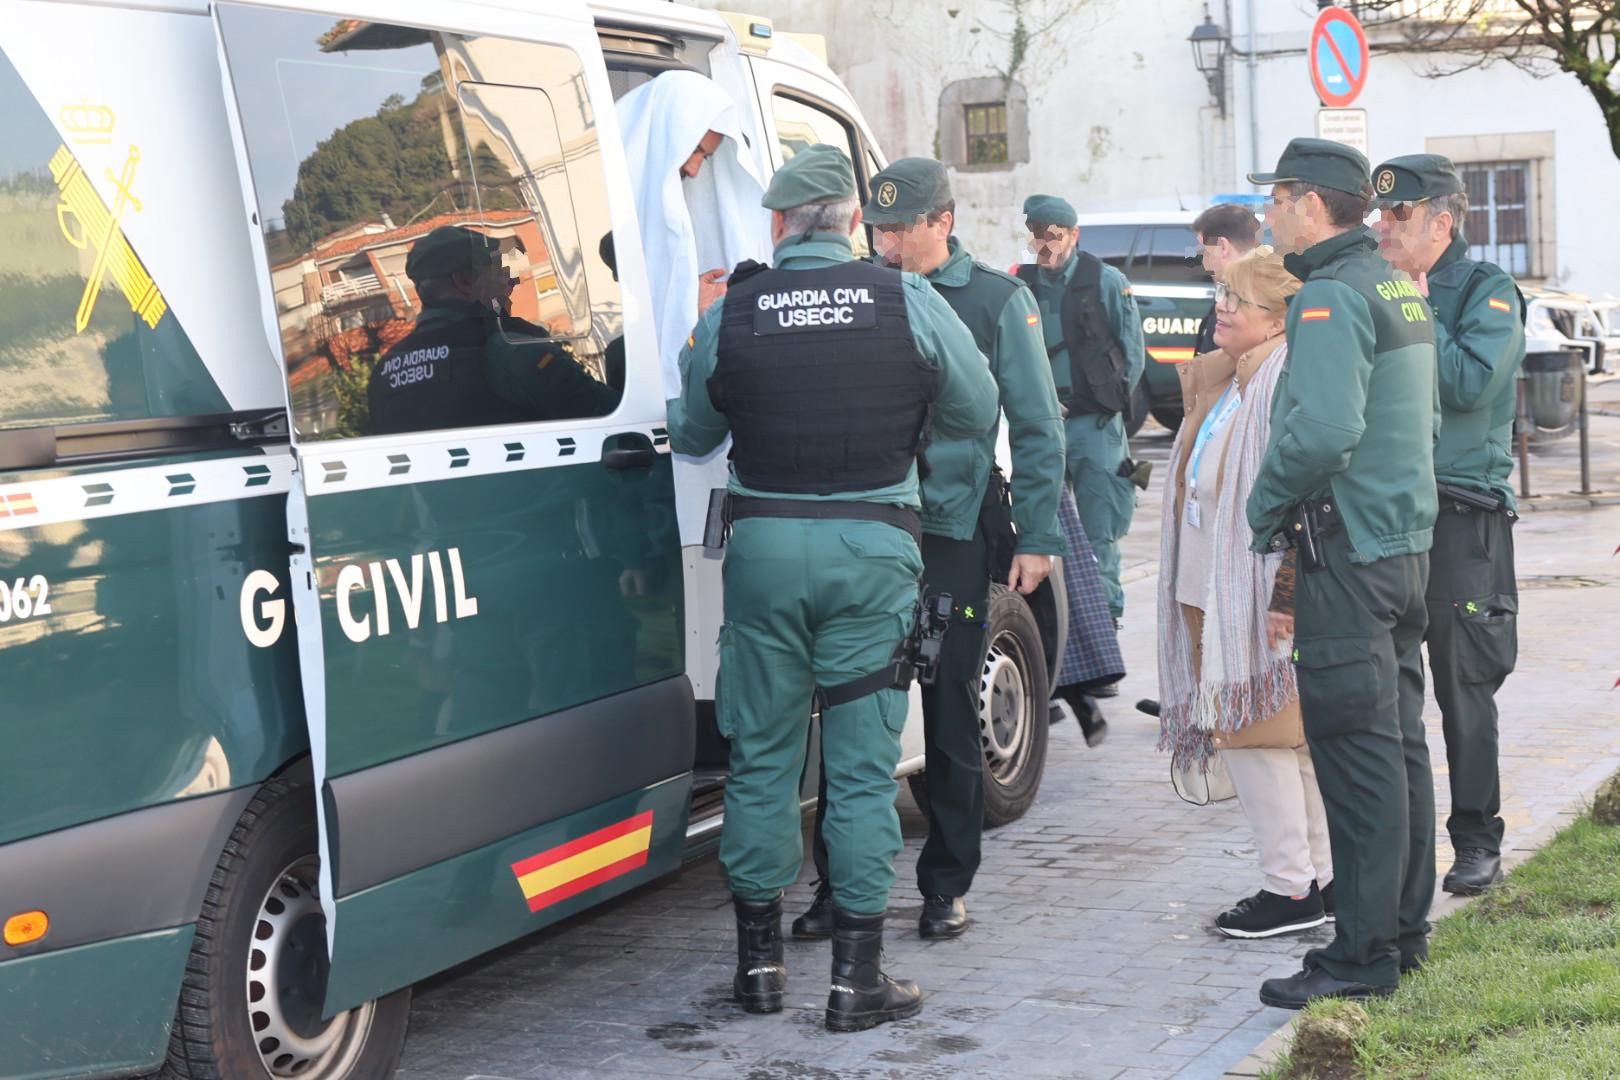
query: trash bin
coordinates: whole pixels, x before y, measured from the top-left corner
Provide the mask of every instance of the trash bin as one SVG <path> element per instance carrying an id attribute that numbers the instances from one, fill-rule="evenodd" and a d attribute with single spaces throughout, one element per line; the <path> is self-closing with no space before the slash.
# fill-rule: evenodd
<path id="1" fill-rule="evenodd" d="M 1586 352 L 1577 348 L 1527 353 L 1523 366 L 1526 406 L 1533 431 L 1567 433 L 1574 428 L 1585 387 Z"/>

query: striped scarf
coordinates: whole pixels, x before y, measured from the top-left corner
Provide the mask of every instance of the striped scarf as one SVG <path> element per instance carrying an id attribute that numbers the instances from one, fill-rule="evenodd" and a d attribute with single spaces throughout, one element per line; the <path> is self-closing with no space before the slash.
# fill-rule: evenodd
<path id="1" fill-rule="evenodd" d="M 1236 731 L 1274 715 L 1298 695 L 1294 671 L 1286 650 L 1275 650 L 1267 643 L 1267 613 L 1281 555 L 1250 552 L 1253 536 L 1244 509 L 1269 443 L 1272 398 L 1286 358 L 1286 344 L 1279 344 L 1255 371 L 1232 418 L 1213 523 L 1211 564 L 1203 623 L 1201 676 L 1194 680 L 1192 638 L 1174 591 L 1180 536 L 1174 481 L 1166 485 L 1161 531 L 1162 554 L 1159 581 L 1159 688 L 1161 704 L 1161 750 L 1170 750 L 1177 767 L 1207 769 L 1213 750 L 1211 733 Z M 1197 434 L 1183 425 L 1172 447 L 1168 476 L 1175 477 Z"/>

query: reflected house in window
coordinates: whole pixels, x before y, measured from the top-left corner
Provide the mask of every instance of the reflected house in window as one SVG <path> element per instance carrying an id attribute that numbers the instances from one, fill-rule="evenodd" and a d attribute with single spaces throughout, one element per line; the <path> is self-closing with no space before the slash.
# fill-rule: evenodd
<path id="1" fill-rule="evenodd" d="M 617 279 L 599 252 L 611 224 L 597 134 L 578 56 L 564 47 L 478 36 L 461 36 L 358 20 L 330 21 L 311 15 L 235 10 L 227 17 L 263 47 L 232 58 L 260 205 L 295 424 L 304 437 L 354 435 L 366 430 L 366 387 L 373 364 L 413 330 L 423 305 L 404 267 L 413 245 L 438 227 L 462 226 L 496 239 L 510 290 L 489 299 L 502 306 L 504 333 L 555 339 L 587 376 L 607 382 L 608 349 L 621 338 L 623 309 Z"/>

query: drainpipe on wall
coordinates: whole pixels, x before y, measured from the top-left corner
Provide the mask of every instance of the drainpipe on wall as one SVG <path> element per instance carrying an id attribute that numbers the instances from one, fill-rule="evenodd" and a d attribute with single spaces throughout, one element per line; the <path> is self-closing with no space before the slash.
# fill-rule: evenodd
<path id="1" fill-rule="evenodd" d="M 1248 105 L 1250 134 L 1250 174 L 1262 171 L 1259 157 L 1259 123 L 1257 95 L 1256 23 L 1255 0 L 1246 0 L 1246 33 L 1247 39 L 1246 62 L 1248 77 Z"/>

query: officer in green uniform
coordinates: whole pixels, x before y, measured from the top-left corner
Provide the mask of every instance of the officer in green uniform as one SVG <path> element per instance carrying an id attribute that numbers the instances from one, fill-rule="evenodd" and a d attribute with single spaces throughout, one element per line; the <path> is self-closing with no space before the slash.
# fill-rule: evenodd
<path id="1" fill-rule="evenodd" d="M 917 864 L 917 885 L 925 900 L 918 927 L 923 938 L 959 936 L 968 925 L 964 898 L 979 864 L 984 805 L 983 753 L 979 701 L 990 581 L 994 579 L 1027 596 L 1051 573 L 1052 557 L 1064 551 L 1056 514 L 1065 472 L 1062 422 L 1034 299 L 1018 279 L 977 262 L 952 234 L 955 208 L 945 166 L 929 158 L 905 158 L 874 175 L 863 219 L 875 227 L 875 254 L 888 265 L 925 276 L 967 326 L 989 363 L 1008 422 L 1016 498 L 1008 515 L 1003 478 L 993 471 L 999 423 L 975 438 L 933 439 L 928 450 L 929 474 L 922 484 L 922 548 L 925 590 L 954 598 L 953 624 L 944 641 L 934 684 L 923 689 L 930 831 Z M 824 881 L 811 908 L 792 925 L 794 937 L 825 937 L 831 930 L 830 894 L 825 885 L 825 858 L 818 831 L 816 853 Z"/>
<path id="2" fill-rule="evenodd" d="M 368 418 L 365 434 L 394 433 L 539 420 L 607 415 L 617 407 L 621 392 L 589 375 L 562 344 L 549 340 L 544 329 L 506 314 L 515 281 L 501 262 L 500 241 L 465 226 L 440 226 L 415 242 L 404 265 L 423 305 L 412 331 L 377 362 L 367 382 Z"/>
<path id="3" fill-rule="evenodd" d="M 1249 177 L 1255 184 L 1274 185 L 1265 217 L 1289 270 L 1304 282 L 1287 313 L 1288 361 L 1275 392 L 1270 442 L 1246 508 L 1258 551 L 1293 537 L 1301 567 L 1296 586 L 1295 660 L 1303 721 L 1328 819 L 1335 868 L 1336 936 L 1330 946 L 1308 952 L 1301 973 L 1262 984 L 1261 1001 L 1274 1007 L 1299 1008 L 1317 996 L 1358 997 L 1392 992 L 1401 971 L 1423 962 L 1434 881 L 1433 786 L 1422 718 L 1424 598 L 1436 506 L 1433 453 L 1439 422 L 1432 315 L 1416 287 L 1378 254 L 1376 237 L 1363 224 L 1372 194 L 1366 159 L 1352 148 L 1326 140 L 1296 139 L 1287 146 L 1274 173 Z"/>
<path id="4" fill-rule="evenodd" d="M 1018 276 L 1031 287 L 1037 300 L 1055 384 L 1068 419 L 1065 426 L 1068 475 L 1082 523 L 1096 555 L 1112 615 L 1117 621 L 1123 614 L 1119 543 L 1129 528 L 1136 508 L 1124 413 L 1145 370 L 1145 354 L 1140 320 L 1129 282 L 1119 270 L 1078 249 L 1077 213 L 1069 202 L 1048 194 L 1028 197 L 1023 207 L 1037 262 L 1019 268 Z"/>
<path id="5" fill-rule="evenodd" d="M 976 438 L 996 421 L 996 385 L 968 330 L 923 278 L 853 260 L 850 237 L 861 219 L 850 161 L 832 146 L 801 149 L 773 178 L 762 203 L 773 212 L 774 268 L 745 264 L 732 276 L 725 299 L 703 314 L 681 358 L 683 395 L 668 404 L 671 445 L 676 452 L 701 456 L 733 436 L 729 518 L 735 522 L 723 566 L 725 618 L 720 640 L 719 728 L 732 745 L 720 858 L 730 881 L 738 925 L 737 998 L 752 1012 L 780 1011 L 785 984 L 781 929 L 781 891 L 797 877 L 802 858 L 799 795 L 813 696 L 820 693 L 823 757 L 829 795 L 825 829 L 834 904 L 833 975 L 825 1021 L 832 1030 L 858 1030 L 918 1012 L 922 994 L 914 983 L 891 980 L 880 968 L 882 927 L 901 837 L 893 800 L 907 695 L 892 688 L 895 653 L 910 624 L 922 569 L 916 459 L 928 420 L 940 438 Z"/>
<path id="6" fill-rule="evenodd" d="M 1436 154 L 1397 157 L 1374 170 L 1382 253 L 1395 266 L 1411 275 L 1434 309 L 1442 425 L 1434 462 L 1441 503 L 1430 559 L 1427 642 L 1435 696 L 1442 712 L 1451 794 L 1451 813 L 1446 823 L 1456 859 L 1442 886 L 1453 894 L 1475 895 L 1501 880 L 1500 849 L 1504 828 L 1500 813 L 1496 692 L 1515 664 L 1517 595 L 1512 528 L 1517 512 L 1510 477 L 1516 376 L 1526 352 L 1521 298 L 1513 279 L 1498 266 L 1469 258 L 1463 227 L 1469 207 L 1464 186 L 1450 160 Z"/>

